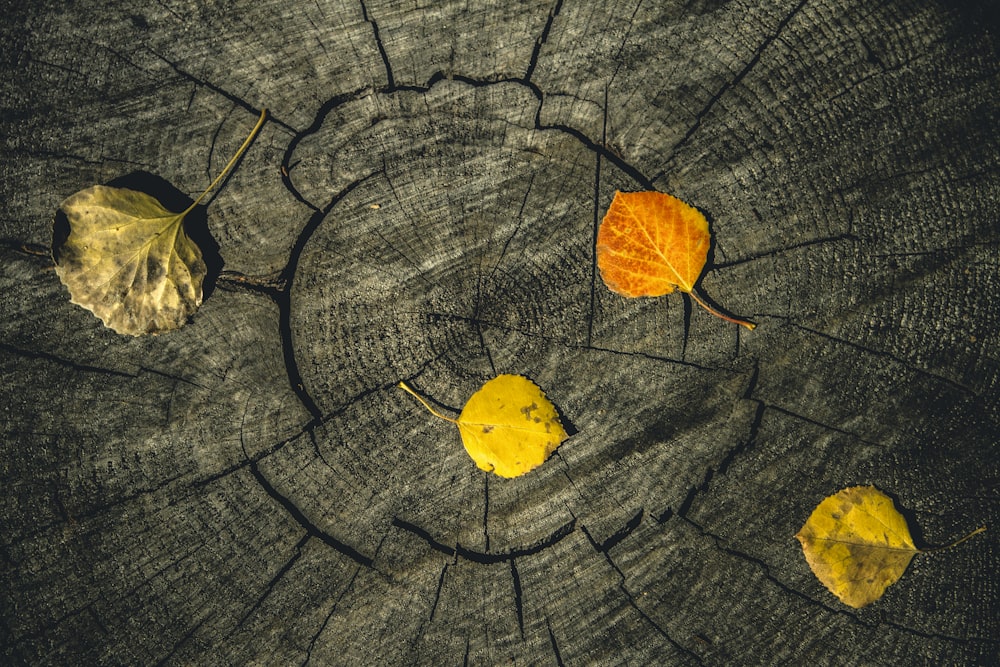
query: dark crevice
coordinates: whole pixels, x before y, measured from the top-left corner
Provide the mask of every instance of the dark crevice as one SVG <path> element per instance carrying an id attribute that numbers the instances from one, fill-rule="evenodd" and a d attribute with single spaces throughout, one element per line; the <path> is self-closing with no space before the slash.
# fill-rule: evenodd
<path id="1" fill-rule="evenodd" d="M 724 82 L 720 89 L 711 97 L 707 103 L 696 115 L 694 121 L 682 138 L 676 142 L 669 152 L 666 163 L 672 163 L 677 151 L 686 144 L 699 128 L 703 120 L 731 88 L 737 87 L 749 73 L 758 63 L 764 51 L 774 42 L 796 14 L 803 8 L 807 0 L 801 0 L 780 22 L 773 33 L 766 37 L 756 50 L 751 58 L 741 71 L 733 78 Z M 666 172 L 662 171 L 652 180 L 657 180 Z"/>
<path id="2" fill-rule="evenodd" d="M 602 554 L 609 566 L 613 569 L 620 579 L 618 587 L 633 610 L 670 644 L 681 653 L 693 659 L 699 664 L 703 664 L 701 658 L 672 638 L 665 629 L 640 608 L 633 595 L 626 586 L 626 578 L 623 572 L 611 557 L 591 535 L 585 526 L 581 526 L 581 530 L 591 545 L 597 552 Z"/>
<path id="3" fill-rule="evenodd" d="M 546 626 L 550 642 L 556 662 L 557 667 L 564 667 L 564 665 L 555 637 L 548 619 L 546 617 Z"/>
<path id="4" fill-rule="evenodd" d="M 786 408 L 772 404 L 764 404 L 765 408 L 819 428 L 848 436 L 862 443 L 873 447 L 886 448 L 886 445 L 867 439 L 856 433 L 836 426 L 831 425 L 792 411 Z"/>
<path id="5" fill-rule="evenodd" d="M 776 319 L 784 321 L 791 326 L 810 334 L 838 344 L 842 344 L 867 353 L 890 360 L 901 365 L 905 368 L 916 373 L 943 383 L 979 399 L 979 395 L 975 390 L 952 379 L 934 373 L 925 369 L 914 366 L 905 360 L 889 353 L 882 351 L 808 327 L 796 323 L 786 316 L 770 316 Z"/>
<path id="6" fill-rule="evenodd" d="M 283 449 L 286 445 L 303 436 L 312 434 L 312 430 L 318 424 L 313 418 L 296 433 L 249 457 L 244 447 L 245 458 L 236 463 L 195 481 L 190 485 L 197 488 L 206 486 L 260 461 Z M 241 433 L 241 445 L 242 443 L 242 431 Z"/>
<path id="7" fill-rule="evenodd" d="M 524 78 L 525 83 L 530 81 L 537 66 L 541 50 L 547 41 L 554 22 L 561 10 L 562 6 L 562 0 L 557 0 L 555 4 L 549 12 L 546 24 L 541 34 L 535 43 Z"/>
<path id="8" fill-rule="evenodd" d="M 607 552 L 616 546 L 631 534 L 641 523 L 645 511 L 641 508 L 625 525 L 599 545 L 600 552 Z"/>
<path id="9" fill-rule="evenodd" d="M 279 296 L 286 286 L 278 277 L 266 277 L 250 276 L 237 271 L 225 270 L 220 273 L 217 282 L 217 287 L 222 290 L 233 292 L 243 292 L 264 295 L 277 304 Z"/>
<path id="10" fill-rule="evenodd" d="M 56 494 L 54 501 L 61 515 L 59 519 L 49 522 L 34 525 L 29 532 L 23 532 L 13 541 L 6 546 L 17 544 L 34 538 L 57 526 L 68 526 L 75 529 L 79 526 L 80 522 L 94 518 L 106 513 L 113 509 L 143 497 L 153 495 L 186 476 L 185 472 L 179 472 L 151 486 L 133 490 L 128 495 L 106 502 L 91 507 L 85 511 L 70 514 L 60 497 Z"/>
<path id="11" fill-rule="evenodd" d="M 675 514 L 674 510 L 670 507 L 667 507 L 663 512 L 655 516 L 654 518 L 657 523 L 662 524 L 670 520 Z"/>
<path id="12" fill-rule="evenodd" d="M 562 132 L 576 139 L 588 150 L 599 154 L 603 159 L 607 160 L 635 182 L 644 190 L 654 190 L 653 182 L 636 168 L 617 155 L 606 147 L 595 143 L 581 131 L 566 125 L 558 124 L 542 125 L 536 117 L 536 130 L 552 130 Z"/>
<path id="13" fill-rule="evenodd" d="M 638 357 L 648 359 L 652 361 L 660 362 L 683 366 L 700 370 L 716 372 L 720 371 L 731 372 L 738 372 L 731 369 L 707 366 L 687 361 L 640 352 L 618 350 L 597 346 L 585 346 L 567 345 L 579 349 L 610 354 L 629 357 Z"/>
<path id="14" fill-rule="evenodd" d="M 166 372 L 144 366 L 140 366 L 139 369 L 140 373 L 146 373 L 160 377 L 178 383 L 185 384 L 189 386 L 208 391 L 210 388 L 183 377 L 174 375 Z"/>
<path id="15" fill-rule="evenodd" d="M 534 129 L 542 131 L 558 131 L 573 137 L 588 150 L 597 154 L 608 161 L 637 183 L 643 189 L 648 190 L 653 189 L 652 181 L 634 166 L 630 164 L 602 143 L 596 143 L 580 130 L 567 125 L 560 124 L 544 125 L 541 121 L 541 113 L 544 94 L 538 86 L 528 79 L 504 78 L 484 81 L 460 75 L 448 75 L 438 72 L 430 78 L 425 86 L 398 86 L 393 92 L 408 90 L 425 93 L 438 83 L 445 80 L 459 82 L 477 88 L 483 88 L 496 85 L 513 84 L 525 87 L 535 96 L 539 103 L 535 114 Z"/>
<path id="16" fill-rule="evenodd" d="M 0 350 L 18 356 L 30 359 L 48 361 L 72 370 L 85 373 L 95 373 L 103 375 L 133 379 L 137 378 L 136 374 L 77 363 L 45 352 L 25 350 L 5 343 L 0 343 Z"/>
<path id="17" fill-rule="evenodd" d="M 709 467 L 706 471 L 705 475 L 701 484 L 690 488 L 685 498 L 680 505 L 676 513 L 681 518 L 685 518 L 695 499 L 698 494 L 707 491 L 714 474 L 713 468 Z"/>
<path id="18" fill-rule="evenodd" d="M 260 471 L 256 462 L 250 462 L 250 469 L 254 477 L 269 496 L 281 505 L 302 528 L 306 531 L 309 536 L 316 538 L 342 555 L 367 568 L 372 568 L 373 560 L 363 555 L 352 547 L 338 540 L 322 530 L 317 526 L 288 498 L 277 491 Z"/>
<path id="19" fill-rule="evenodd" d="M 88 605 L 85 610 L 87 614 L 103 635 L 109 635 L 109 630 L 106 624 L 102 620 L 100 616 L 93 607 L 93 605 Z"/>
<path id="20" fill-rule="evenodd" d="M 510 565 L 513 588 L 515 609 L 521 640 L 524 641 L 523 596 L 522 587 L 518 571 L 516 565 L 516 559 L 512 557 L 509 561 Z"/>
<path id="21" fill-rule="evenodd" d="M 512 333 L 562 344 L 569 349 L 607 353 L 621 356 L 646 358 L 652 361 L 661 362 L 714 372 L 720 371 L 736 372 L 726 368 L 706 366 L 692 362 L 635 351 L 625 351 L 593 345 L 579 344 L 572 341 L 514 327 L 488 320 L 478 320 L 471 317 L 450 313 L 419 311 L 402 311 L 406 314 L 421 314 L 431 318 L 467 323 L 473 326 L 482 326 L 488 328 L 494 328 L 505 333 Z"/>
<path id="22" fill-rule="evenodd" d="M 261 114 L 261 109 L 255 106 L 248 101 L 206 80 L 200 78 L 182 69 L 178 64 L 153 50 L 149 49 L 151 54 L 166 64 L 180 76 L 198 86 L 212 91 L 231 101 L 235 105 L 257 116 Z M 293 134 L 297 134 L 297 130 L 270 113 L 267 120 Z M 120 54 L 110 49 L 107 49 L 126 62 L 130 62 Z"/>
<path id="23" fill-rule="evenodd" d="M 420 537 L 433 549 L 450 556 L 456 556 L 475 563 L 487 565 L 507 562 L 515 558 L 537 554 L 559 542 L 574 531 L 576 524 L 575 518 L 555 531 L 549 536 L 530 546 L 512 549 L 506 552 L 494 553 L 475 551 L 456 543 L 453 548 L 438 541 L 426 530 L 408 521 L 393 517 L 392 525 Z"/>
<path id="24" fill-rule="evenodd" d="M 713 263 L 712 268 L 718 270 L 732 267 L 766 258 L 774 257 L 786 253 L 816 245 L 846 241 L 857 242 L 861 240 L 849 231 L 841 234 L 809 240 L 783 247 L 767 251 L 761 252 L 745 257 L 720 263 Z"/>
<path id="25" fill-rule="evenodd" d="M 300 667 L 305 667 L 311 660 L 312 653 L 319 638 L 328 625 L 343 598 L 353 587 L 354 582 L 362 569 L 359 565 L 355 570 L 347 584 L 335 600 L 323 622 L 311 638 L 304 658 Z"/>
<path id="26" fill-rule="evenodd" d="M 449 556 L 456 556 L 456 549 L 445 545 L 437 540 L 426 530 L 410 522 L 395 517 L 392 522 L 393 526 L 407 531 L 422 539 L 432 548 Z"/>
<path id="27" fill-rule="evenodd" d="M 441 592 L 442 591 L 446 575 L 450 563 L 445 563 L 441 571 L 435 593 L 428 619 L 429 621 L 433 621 L 440 598 Z"/>
<path id="28" fill-rule="evenodd" d="M 279 581 L 289 572 L 302 555 L 302 549 L 312 536 L 307 533 L 298 541 L 294 547 L 294 553 L 270 580 L 265 587 L 264 591 L 250 608 L 236 624 L 236 628 L 240 628 L 259 608 L 270 594 Z"/>
<path id="29" fill-rule="evenodd" d="M 707 492 L 715 476 L 725 474 L 737 457 L 745 452 L 756 443 L 766 406 L 763 401 L 752 398 L 759 376 L 759 364 L 755 363 L 753 373 L 748 383 L 747 389 L 744 393 L 743 399 L 753 401 L 757 406 L 746 439 L 740 441 L 727 452 L 716 467 L 710 467 L 706 470 L 702 483 L 689 489 L 687 494 L 676 512 L 677 516 L 685 519 L 698 495 Z M 668 508 L 668 512 L 673 516 L 673 511 Z"/>
<path id="30" fill-rule="evenodd" d="M 157 667 L 171 663 L 174 656 L 181 647 L 189 641 L 205 622 L 206 619 L 203 618 L 185 633 L 172 647 L 168 654 L 155 663 Z"/>
<path id="31" fill-rule="evenodd" d="M 595 155 L 595 173 L 593 203 L 592 241 L 590 246 L 592 250 L 590 284 L 590 298 L 587 328 L 586 346 L 592 344 L 596 302 L 597 286 L 597 276 L 598 272 L 596 247 L 599 228 L 602 220 L 600 213 L 602 209 L 600 200 L 601 190 L 601 180 L 602 156 L 598 151 Z M 601 145 L 607 145 L 607 88 L 605 88 Z"/>
<path id="32" fill-rule="evenodd" d="M 370 93 L 371 89 L 366 88 L 334 96 L 326 100 L 318 109 L 311 124 L 301 132 L 295 133 L 285 149 L 280 168 L 283 184 L 296 200 L 318 213 L 321 209 L 319 205 L 305 199 L 291 181 L 291 173 L 297 163 L 290 162 L 295 151 L 303 140 L 319 131 L 329 114 L 338 107 L 349 102 L 357 100 Z"/>
<path id="33" fill-rule="evenodd" d="M 803 593 L 786 585 L 771 574 L 769 565 L 761 559 L 746 553 L 734 549 L 726 545 L 723 538 L 711 533 L 694 521 L 686 517 L 680 517 L 687 523 L 695 529 L 699 534 L 712 540 L 718 550 L 728 555 L 756 566 L 766 578 L 777 586 L 783 591 L 813 604 L 821 607 L 830 612 L 849 618 L 855 622 L 865 625 L 852 613 L 832 607 L 814 599 Z"/>
<path id="34" fill-rule="evenodd" d="M 360 0 L 361 7 L 364 20 L 371 25 L 374 38 L 379 52 L 383 62 L 386 74 L 388 91 L 394 91 L 396 87 L 391 65 L 380 34 L 377 22 L 369 16 L 368 10 L 364 0 Z"/>
<path id="35" fill-rule="evenodd" d="M 751 398 L 751 394 L 755 388 L 759 371 L 759 365 L 755 364 L 755 369 L 744 398 L 757 404 L 747 437 L 747 438 L 728 452 L 719 464 L 717 470 L 717 474 L 722 475 L 727 473 L 730 467 L 737 457 L 741 455 L 756 444 L 766 407 L 762 401 Z"/>
<path id="36" fill-rule="evenodd" d="M 332 198 L 328 205 L 321 210 L 315 211 L 300 233 L 291 250 L 288 262 L 279 276 L 279 281 L 284 287 L 274 295 L 279 309 L 279 330 L 287 375 L 292 389 L 302 404 L 313 417 L 314 422 L 322 421 L 322 412 L 305 387 L 296 359 L 291 324 L 291 294 L 298 263 L 308 241 L 335 205 L 357 187 L 369 179 L 372 174 L 349 184 Z"/>
<path id="37" fill-rule="evenodd" d="M 10 238 L 4 238 L 0 240 L 0 249 L 11 251 L 23 255 L 46 259 L 48 264 L 53 265 L 50 247 L 45 245 L 21 241 Z"/>
<path id="38" fill-rule="evenodd" d="M 492 375 L 497 376 L 497 371 L 493 356 L 486 342 L 482 325 L 480 319 L 480 314 L 482 310 L 482 299 L 483 277 L 480 265 L 480 270 L 477 275 L 475 305 L 473 311 L 473 318 L 476 323 L 475 327 L 480 349 L 487 360 L 492 371 Z"/>

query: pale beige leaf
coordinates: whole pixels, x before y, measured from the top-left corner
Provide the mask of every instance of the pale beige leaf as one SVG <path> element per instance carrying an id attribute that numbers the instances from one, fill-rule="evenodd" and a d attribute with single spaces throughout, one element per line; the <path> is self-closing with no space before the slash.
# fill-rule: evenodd
<path id="1" fill-rule="evenodd" d="M 72 302 L 90 310 L 110 328 L 121 334 L 138 335 L 165 331 L 182 327 L 203 301 L 202 284 L 207 271 L 200 248 L 187 236 L 183 228 L 184 214 L 167 211 L 154 197 L 136 191 L 97 185 L 83 190 L 67 198 L 60 207 L 69 222 L 70 232 L 66 242 L 58 249 L 56 272 L 70 292 Z"/>

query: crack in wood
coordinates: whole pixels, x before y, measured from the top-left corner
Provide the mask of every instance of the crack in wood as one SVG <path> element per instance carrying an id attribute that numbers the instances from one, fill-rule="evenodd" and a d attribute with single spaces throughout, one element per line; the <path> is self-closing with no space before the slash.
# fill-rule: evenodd
<path id="1" fill-rule="evenodd" d="M 321 529 L 315 524 L 286 496 L 277 491 L 260 470 L 256 462 L 251 462 L 249 467 L 251 472 L 258 483 L 270 497 L 286 510 L 291 517 L 311 536 L 316 538 L 342 555 L 362 566 L 368 568 L 373 568 L 373 560 L 365 556 L 352 547 L 332 536 Z"/>
<path id="2" fill-rule="evenodd" d="M 599 550 L 605 553 L 612 549 L 628 537 L 641 523 L 645 513 L 644 509 L 640 508 L 636 514 L 630 519 L 618 530 L 602 542 L 599 546 Z"/>
<path id="3" fill-rule="evenodd" d="M 236 624 L 236 629 L 241 628 L 246 621 L 257 611 L 279 582 L 290 571 L 294 565 L 302 557 L 302 549 L 312 537 L 308 532 L 293 546 L 294 551 L 293 555 L 288 559 L 264 587 L 264 591 Z"/>
<path id="4" fill-rule="evenodd" d="M 429 547 L 446 555 L 458 557 L 477 564 L 488 565 L 506 562 L 519 557 L 534 555 L 553 546 L 571 534 L 576 529 L 576 519 L 574 518 L 544 538 L 532 545 L 513 548 L 503 552 L 493 553 L 482 551 L 478 551 L 465 547 L 458 543 L 453 547 L 443 544 L 431 535 L 429 531 L 413 523 L 394 516 L 391 525 L 415 535 L 425 541 Z"/>
<path id="5" fill-rule="evenodd" d="M 701 657 L 675 640 L 662 626 L 651 618 L 639 605 L 632 592 L 627 589 L 625 574 L 615 562 L 608 551 L 603 550 L 601 545 L 593 538 L 585 526 L 581 525 L 580 529 L 593 548 L 602 555 L 608 564 L 615 572 L 619 579 L 618 588 L 624 596 L 630 607 L 660 635 L 671 645 L 682 654 L 695 660 L 697 664 L 704 664 Z"/>
<path id="6" fill-rule="evenodd" d="M 540 35 L 536 40 L 523 80 L 529 83 L 538 63 L 541 50 L 547 41 L 552 27 L 562 8 L 563 0 L 557 0 L 551 9 L 550 9 L 546 23 Z"/>
<path id="7" fill-rule="evenodd" d="M 559 648 L 557 643 L 548 618 L 546 618 L 546 627 L 548 635 L 557 667 L 564 667 L 564 665 Z"/>
<path id="8" fill-rule="evenodd" d="M 334 602 L 329 612 L 320 626 L 309 642 L 304 659 L 300 664 L 300 667 L 305 667 L 310 662 L 313 651 L 320 636 L 326 628 L 344 597 L 353 587 L 355 581 L 363 566 L 358 565 L 350 579 Z"/>
<path id="9" fill-rule="evenodd" d="M 47 352 L 23 349 L 9 344 L 0 342 L 0 350 L 19 357 L 30 359 L 47 361 L 72 370 L 83 373 L 93 373 L 115 377 L 134 379 L 138 377 L 138 373 L 130 373 L 122 371 L 78 363 Z M 179 381 L 179 378 L 172 378 Z M 149 369 L 139 369 L 149 371 Z M 162 375 L 166 374 L 156 373 Z"/>
<path id="10" fill-rule="evenodd" d="M 973 389 L 954 380 L 913 365 L 909 362 L 890 353 L 872 348 L 865 345 L 829 334 L 797 323 L 787 316 L 769 315 L 771 317 L 785 322 L 789 325 L 806 333 L 837 344 L 844 345 L 881 358 L 887 359 L 900 365 L 905 369 L 915 373 L 935 380 L 961 391 L 978 399 L 982 397 Z"/>
<path id="11" fill-rule="evenodd" d="M 368 9 L 364 0 L 359 0 L 361 7 L 364 21 L 370 24 L 379 54 L 383 62 L 386 74 L 387 84 L 387 90 L 392 91 L 396 89 L 396 86 L 390 61 L 380 34 L 377 22 L 370 16 Z"/>
<path id="12" fill-rule="evenodd" d="M 780 255 L 813 246 L 846 241 L 857 243 L 862 239 L 851 232 L 846 232 L 840 234 L 808 240 L 783 247 L 759 252 L 737 259 L 713 264 L 712 269 L 724 269 L 733 267 L 767 258 L 773 258 Z"/>
<path id="13" fill-rule="evenodd" d="M 591 345 L 593 337 L 593 327 L 595 315 L 597 292 L 597 278 L 598 272 L 596 247 L 598 234 L 602 218 L 599 212 L 602 210 L 600 198 L 601 193 L 602 159 L 601 152 L 595 152 L 595 172 L 593 198 L 593 218 L 592 222 L 591 253 L 589 308 L 587 322 L 586 345 Z M 601 146 L 607 146 L 608 90 L 605 86 L 604 95 L 604 103 L 602 113 L 602 127 Z M 536 116 L 536 126 L 539 120 Z M 540 112 L 541 102 L 538 107 Z"/>
<path id="14" fill-rule="evenodd" d="M 522 642 L 525 638 L 524 631 L 523 604 L 523 593 L 519 574 L 516 565 L 516 558 L 512 557 L 509 561 L 513 587 L 515 611 L 520 635 Z"/>
<path id="15" fill-rule="evenodd" d="M 279 331 L 286 371 L 291 388 L 302 404 L 313 417 L 314 421 L 318 422 L 322 420 L 322 412 L 306 388 L 299 370 L 295 352 L 291 324 L 291 294 L 299 261 L 306 245 L 314 232 L 319 228 L 335 205 L 356 188 L 374 175 L 370 174 L 350 183 L 332 197 L 328 205 L 321 210 L 316 210 L 298 236 L 290 252 L 288 262 L 279 274 L 279 279 L 284 288 L 276 293 L 276 300 L 279 311 Z"/>
<path id="16" fill-rule="evenodd" d="M 706 371 L 739 373 L 732 368 L 709 366 L 679 359 L 651 354 L 646 352 L 618 350 L 601 346 L 578 343 L 563 338 L 508 325 L 504 323 L 456 314 L 433 311 L 401 311 L 405 314 L 415 314 L 424 315 L 430 318 L 466 323 L 473 327 L 480 326 L 487 328 L 492 328 L 507 334 L 515 334 L 530 338 L 534 338 L 563 345 L 566 349 L 606 353 L 621 356 L 643 358 L 658 362 L 662 362 Z"/>
<path id="17" fill-rule="evenodd" d="M 155 663 L 156 667 L 162 667 L 170 663 L 171 659 L 175 656 L 182 646 L 188 642 L 201 627 L 206 622 L 207 618 L 202 618 L 174 643 L 169 652 L 163 657 Z"/>
<path id="18" fill-rule="evenodd" d="M 447 571 L 451 563 L 446 562 L 442 568 L 438 581 L 430 611 L 428 621 L 433 621 L 436 611 L 437 606 L 440 600 L 441 591 L 442 591 Z"/>
<path id="19" fill-rule="evenodd" d="M 694 121 L 682 138 L 676 142 L 670 150 L 665 162 L 669 164 L 673 162 L 679 149 L 686 144 L 700 127 L 703 120 L 730 89 L 740 85 L 743 80 L 758 63 L 763 53 L 778 37 L 795 15 L 799 13 L 808 0 L 800 0 L 800 2 L 787 13 L 779 23 L 774 31 L 763 40 L 754 52 L 753 56 L 736 76 L 724 82 L 720 89 L 711 97 L 707 103 L 696 115 Z M 667 170 L 662 170 L 652 180 L 657 181 L 665 174 Z"/>

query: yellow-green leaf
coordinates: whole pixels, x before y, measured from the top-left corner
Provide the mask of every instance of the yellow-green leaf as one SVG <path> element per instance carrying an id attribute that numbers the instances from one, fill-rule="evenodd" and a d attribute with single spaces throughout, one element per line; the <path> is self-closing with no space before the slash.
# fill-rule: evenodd
<path id="1" fill-rule="evenodd" d="M 416 397 L 433 414 L 457 425 L 465 448 L 479 468 L 507 478 L 519 476 L 541 465 L 567 437 L 554 406 L 535 383 L 523 376 L 502 374 L 485 383 L 466 403 L 458 419 L 449 418 L 437 412 L 422 398 L 418 396 L 404 383 L 400 383 L 401 387 Z"/>
<path id="2" fill-rule="evenodd" d="M 110 328 L 121 334 L 138 335 L 161 332 L 182 327 L 202 303 L 202 284 L 207 271 L 200 248 L 185 234 L 183 220 L 230 171 L 264 123 L 267 112 L 263 110 L 256 126 L 219 175 L 188 209 L 180 213 L 168 211 L 152 196 L 134 190 L 97 185 L 80 191 L 63 201 L 60 208 L 69 224 L 69 235 L 61 246 L 53 247 L 57 275 L 69 290 L 72 302 L 90 310 Z"/>
<path id="3" fill-rule="evenodd" d="M 851 607 L 860 608 L 880 598 L 888 587 L 899 579 L 914 556 L 921 551 L 915 547 L 905 519 L 894 507 L 891 499 L 872 486 L 847 488 L 823 500 L 815 509 L 797 535 L 809 566 L 820 581 L 843 602 Z"/>
<path id="4" fill-rule="evenodd" d="M 207 271 L 201 251 L 183 230 L 184 214 L 167 211 L 154 197 L 136 191 L 97 185 L 78 192 L 65 200 L 60 207 L 69 222 L 70 235 L 58 251 L 57 274 L 69 290 L 72 302 L 90 310 L 110 328 L 121 334 L 139 335 L 180 328 L 202 303 L 202 283 Z"/>

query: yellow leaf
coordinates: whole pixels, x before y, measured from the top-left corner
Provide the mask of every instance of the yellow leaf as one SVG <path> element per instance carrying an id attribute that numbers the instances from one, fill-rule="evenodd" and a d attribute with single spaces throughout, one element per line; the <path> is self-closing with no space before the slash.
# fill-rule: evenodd
<path id="1" fill-rule="evenodd" d="M 823 500 L 815 509 L 797 535 L 808 563 L 818 579 L 845 604 L 855 608 L 860 608 L 880 598 L 888 586 L 898 580 L 914 556 L 921 551 L 915 547 L 904 517 L 895 509 L 890 498 L 872 486 L 847 488 Z"/>
<path id="2" fill-rule="evenodd" d="M 465 448 L 479 468 L 507 478 L 519 476 L 542 464 L 567 436 L 555 408 L 536 384 L 523 376 L 503 374 L 485 383 L 467 402 L 457 420 L 441 415 L 402 381 L 399 386 L 415 397 L 433 414 L 457 425 Z"/>
<path id="3" fill-rule="evenodd" d="M 246 149 L 263 124 L 266 114 L 265 110 L 251 133 L 220 174 L 189 208 L 180 213 L 169 212 L 153 196 L 132 190 L 98 185 L 82 190 L 64 200 L 60 206 L 69 224 L 69 235 L 61 246 L 53 247 L 57 275 L 69 290 L 72 302 L 90 310 L 110 328 L 121 334 L 138 335 L 161 332 L 182 327 L 198 308 L 203 299 L 202 284 L 207 271 L 200 248 L 185 234 L 183 220 L 226 175 Z"/>

